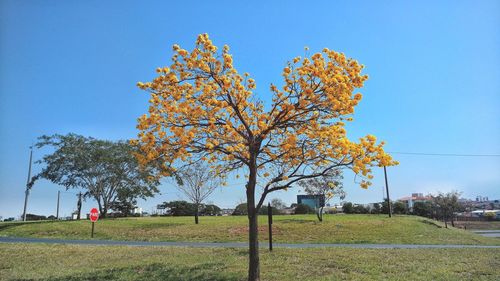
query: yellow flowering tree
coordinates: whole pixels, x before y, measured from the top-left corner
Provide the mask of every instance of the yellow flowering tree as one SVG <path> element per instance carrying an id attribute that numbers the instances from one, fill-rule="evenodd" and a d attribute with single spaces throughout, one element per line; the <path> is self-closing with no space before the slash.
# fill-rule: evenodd
<path id="1" fill-rule="evenodd" d="M 343 54 L 325 48 L 322 52 L 305 58 L 295 57 L 283 70 L 284 86 L 269 85 L 273 103 L 266 107 L 251 92 L 256 88 L 255 82 L 247 73 L 240 75 L 233 66 L 233 60 L 227 45 L 219 52 L 206 33 L 198 36 L 195 48 L 190 52 L 177 45 L 173 46 L 174 55 L 170 66 L 157 68 L 158 76 L 148 83 L 139 82 L 137 86 L 151 93 L 149 112 L 138 119 L 139 138 L 133 142 L 139 145 L 141 152 L 137 156 L 141 164 L 161 160 L 164 169 L 157 176 L 169 176 L 177 167 L 203 161 L 209 163 L 215 174 L 223 176 L 232 171 L 243 169 L 246 173 L 247 181 L 245 188 L 247 199 L 249 227 L 249 280 L 260 280 L 257 219 L 258 211 L 269 193 L 286 189 L 302 180 L 319 177 L 334 169 L 349 168 L 362 178 L 360 186 L 366 189 L 370 184 L 372 166 L 387 166 L 397 164 L 383 149 L 384 142 L 377 143 L 375 136 L 369 135 L 354 143 L 346 137 L 345 122 L 351 121 L 354 108 L 361 99 L 361 94 L 353 92 L 362 87 L 367 77 L 361 73 L 363 66 Z M 257 182 L 262 185 L 260 196 L 256 197 Z"/>

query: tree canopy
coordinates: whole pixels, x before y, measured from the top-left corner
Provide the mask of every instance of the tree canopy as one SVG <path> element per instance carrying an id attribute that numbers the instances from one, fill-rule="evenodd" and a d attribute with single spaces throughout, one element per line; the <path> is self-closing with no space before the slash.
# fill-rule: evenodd
<path id="1" fill-rule="evenodd" d="M 43 178 L 67 188 L 76 188 L 86 190 L 83 196 L 94 198 L 97 202 L 101 216 L 105 217 L 113 202 L 127 199 L 144 198 L 149 197 L 158 191 L 159 182 L 154 176 L 154 169 L 152 165 L 146 165 L 140 166 L 133 154 L 138 150 L 127 142 L 121 141 L 116 142 L 96 139 L 74 134 L 61 135 L 56 134 L 51 136 L 41 136 L 36 146 L 39 148 L 48 146 L 55 149 L 53 153 L 44 155 L 37 163 L 44 165 L 40 173 L 34 176 L 35 179 Z"/>

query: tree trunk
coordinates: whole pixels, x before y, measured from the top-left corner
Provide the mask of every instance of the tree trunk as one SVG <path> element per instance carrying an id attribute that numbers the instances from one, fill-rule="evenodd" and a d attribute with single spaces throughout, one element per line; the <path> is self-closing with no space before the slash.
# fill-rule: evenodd
<path id="1" fill-rule="evenodd" d="M 82 199 L 82 196 L 81 191 L 78 195 L 77 212 L 77 220 L 80 220 L 81 216 Z"/>
<path id="2" fill-rule="evenodd" d="M 196 204 L 195 215 L 195 224 L 199 224 L 199 204 Z"/>
<path id="3" fill-rule="evenodd" d="M 321 208 L 318 208 L 317 216 L 319 221 L 322 222 L 323 220 L 323 207 L 319 207 Z"/>
<path id="4" fill-rule="evenodd" d="M 108 209 L 106 202 L 105 201 L 102 205 L 99 199 L 97 198 L 97 199 L 100 215 L 101 218 L 106 218 L 107 213 Z"/>
<path id="5" fill-rule="evenodd" d="M 248 277 L 248 281 L 260 281 L 260 266 L 259 255 L 258 232 L 258 211 L 255 205 L 255 193 L 257 170 L 255 163 L 251 163 L 250 167 L 249 179 L 246 190 L 247 196 L 247 206 L 249 225 L 249 262 Z"/>
<path id="6" fill-rule="evenodd" d="M 259 254 L 258 231 L 258 213 L 254 212 L 252 215 L 248 214 L 249 222 L 249 264 L 248 281 L 260 281 L 260 267 Z"/>

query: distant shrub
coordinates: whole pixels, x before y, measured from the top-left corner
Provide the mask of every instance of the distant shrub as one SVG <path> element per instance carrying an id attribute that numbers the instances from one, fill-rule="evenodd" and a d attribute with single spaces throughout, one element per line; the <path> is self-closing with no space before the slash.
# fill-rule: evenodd
<path id="1" fill-rule="evenodd" d="M 313 209 L 309 206 L 305 204 L 298 204 L 296 208 L 295 209 L 295 214 L 313 214 L 315 213 L 314 209 Z"/>
<path id="2" fill-rule="evenodd" d="M 48 218 L 45 216 L 41 215 L 29 214 L 30 213 L 26 214 L 26 219 L 27 221 L 40 220 L 45 220 Z"/>
<path id="3" fill-rule="evenodd" d="M 353 204 L 351 202 L 347 202 L 343 204 L 342 208 L 343 212 L 347 214 L 351 214 L 354 213 Z"/>

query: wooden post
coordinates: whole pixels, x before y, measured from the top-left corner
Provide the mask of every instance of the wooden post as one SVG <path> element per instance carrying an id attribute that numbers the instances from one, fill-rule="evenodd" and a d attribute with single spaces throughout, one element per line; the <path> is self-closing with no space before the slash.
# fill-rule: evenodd
<path id="1" fill-rule="evenodd" d="M 273 250 L 272 239 L 272 208 L 269 202 L 268 204 L 268 219 L 269 237 L 269 251 L 271 251 Z"/>
<path id="2" fill-rule="evenodd" d="M 92 222 L 91 238 L 93 238 L 94 234 L 94 222 Z"/>

